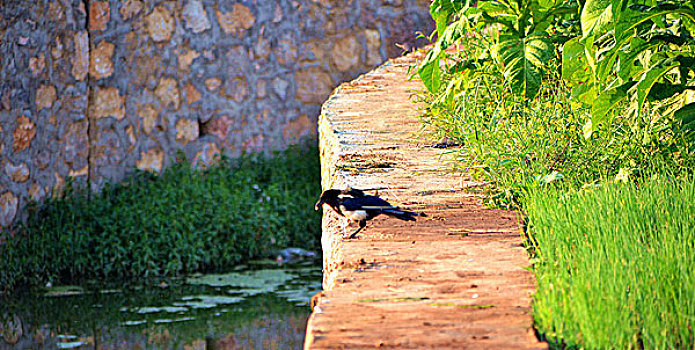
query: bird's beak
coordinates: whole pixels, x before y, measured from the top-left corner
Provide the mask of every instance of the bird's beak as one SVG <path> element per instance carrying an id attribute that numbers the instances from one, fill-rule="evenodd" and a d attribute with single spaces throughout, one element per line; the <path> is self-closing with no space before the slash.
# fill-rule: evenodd
<path id="1" fill-rule="evenodd" d="M 324 202 L 321 198 L 315 205 L 315 207 L 314 207 L 316 211 L 320 210 L 322 205 Z"/>

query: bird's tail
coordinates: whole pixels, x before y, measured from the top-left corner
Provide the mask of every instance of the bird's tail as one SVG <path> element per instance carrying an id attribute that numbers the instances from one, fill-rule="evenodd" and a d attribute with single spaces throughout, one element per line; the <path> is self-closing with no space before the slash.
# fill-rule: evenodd
<path id="1" fill-rule="evenodd" d="M 406 221 L 416 221 L 415 217 L 418 216 L 422 217 L 426 217 L 427 216 L 423 213 L 419 212 L 414 212 L 397 209 L 386 209 L 382 211 L 383 214 Z"/>

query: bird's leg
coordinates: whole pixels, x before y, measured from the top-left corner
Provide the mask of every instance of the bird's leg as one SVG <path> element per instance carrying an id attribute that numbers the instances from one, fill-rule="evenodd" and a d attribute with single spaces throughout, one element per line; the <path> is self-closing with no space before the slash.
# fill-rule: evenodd
<path id="1" fill-rule="evenodd" d="M 348 237 L 348 239 L 354 239 L 358 232 L 360 232 L 365 226 L 366 228 L 366 220 L 361 220 L 359 223 L 359 228 Z"/>

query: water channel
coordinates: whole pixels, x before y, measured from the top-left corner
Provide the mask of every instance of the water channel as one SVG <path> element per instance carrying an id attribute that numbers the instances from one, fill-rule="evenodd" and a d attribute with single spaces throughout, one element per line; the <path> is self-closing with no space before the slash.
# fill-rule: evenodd
<path id="1" fill-rule="evenodd" d="M 0 300 L 0 349 L 182 349 L 186 350 L 259 349 L 302 349 L 311 296 L 321 289 L 321 269 L 319 260 L 311 259 L 296 263 L 281 265 L 272 260 L 255 262 L 221 273 L 191 276 L 184 278 L 153 283 L 149 286 L 101 286 L 97 288 L 70 286 L 48 288 L 40 293 L 22 294 Z"/>

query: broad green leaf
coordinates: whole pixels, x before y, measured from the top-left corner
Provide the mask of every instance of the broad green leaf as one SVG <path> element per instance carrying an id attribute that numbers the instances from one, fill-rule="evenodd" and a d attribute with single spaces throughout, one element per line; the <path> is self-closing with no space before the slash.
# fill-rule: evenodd
<path id="1" fill-rule="evenodd" d="M 629 80 L 642 73 L 643 69 L 635 66 L 635 62 L 640 54 L 644 51 L 654 48 L 656 44 L 650 44 L 641 38 L 637 37 L 630 38 L 629 51 L 620 50 L 618 53 L 619 61 L 617 72 L 618 76 L 625 81 Z"/>
<path id="2" fill-rule="evenodd" d="M 594 36 L 589 36 L 584 38 L 579 41 L 583 45 L 585 52 L 585 56 L 587 60 L 586 62 L 594 73 L 597 69 L 596 64 L 596 48 L 594 44 Z"/>
<path id="3" fill-rule="evenodd" d="M 438 36 L 442 35 L 449 21 L 449 19 L 452 14 L 453 13 L 446 8 L 442 6 L 442 0 L 434 0 L 430 7 L 430 13 L 432 17 L 435 22 Z"/>
<path id="4" fill-rule="evenodd" d="M 612 76 L 611 72 L 615 69 L 618 58 L 619 48 L 625 44 L 623 43 L 617 43 L 614 38 L 613 31 L 609 31 L 594 42 L 595 46 L 593 47 L 595 50 L 594 55 L 596 67 L 594 73 L 594 77 L 605 79 Z"/>
<path id="5" fill-rule="evenodd" d="M 592 104 L 591 131 L 584 130 L 585 136 L 586 137 L 590 136 L 592 131 L 600 124 L 605 123 L 610 119 L 611 113 L 619 104 L 627 99 L 628 95 L 628 90 L 635 85 L 635 82 L 630 82 L 602 91 Z"/>
<path id="6" fill-rule="evenodd" d="M 489 15 L 494 16 L 511 16 L 518 13 L 518 7 L 516 1 L 482 1 L 478 3 L 478 7 L 483 11 Z"/>
<path id="7" fill-rule="evenodd" d="M 467 27 L 467 22 L 465 18 L 461 18 L 447 27 L 444 31 L 443 35 L 439 37 L 435 45 L 428 53 L 418 69 L 418 74 L 422 81 L 424 86 L 431 92 L 438 92 L 440 85 L 440 70 L 439 63 L 443 53 L 446 49 L 458 41 L 464 34 Z"/>
<path id="8" fill-rule="evenodd" d="M 674 119 L 680 121 L 682 129 L 686 131 L 695 131 L 695 101 L 682 107 L 674 113 Z"/>
<path id="9" fill-rule="evenodd" d="M 646 7 L 646 10 L 636 10 L 636 5 L 631 5 L 630 8 L 620 12 L 620 19 L 615 22 L 615 33 L 616 41 L 620 43 L 625 43 L 627 38 L 634 36 L 633 30 L 641 24 L 651 20 L 655 23 L 661 23 L 661 19 L 655 19 L 658 17 L 663 18 L 667 17 L 672 18 L 677 18 L 682 17 L 686 25 L 695 22 L 695 11 L 691 8 L 683 6 L 661 7 L 657 6 L 653 7 Z"/>
<path id="10" fill-rule="evenodd" d="M 424 85 L 430 92 L 435 93 L 438 91 L 441 83 L 440 75 L 439 60 L 439 55 L 435 56 L 434 48 L 427 54 L 426 58 L 420 66 L 417 72 Z"/>
<path id="11" fill-rule="evenodd" d="M 601 92 L 592 105 L 592 124 L 597 125 L 603 123 L 608 119 L 609 112 L 613 110 L 619 103 L 626 100 L 628 96 L 627 89 L 623 86 L 618 86 L 620 87 L 605 90 Z"/>
<path id="12" fill-rule="evenodd" d="M 538 0 L 538 6 L 541 11 L 546 11 L 555 6 L 556 5 L 556 1 L 554 0 Z"/>
<path id="13" fill-rule="evenodd" d="M 514 33 L 519 33 L 515 25 L 516 17 L 510 16 L 491 16 L 486 12 L 481 12 L 481 16 L 486 20 L 488 24 L 493 24 L 498 23 L 504 26 L 508 30 Z"/>
<path id="14" fill-rule="evenodd" d="M 641 110 L 653 86 L 667 73 L 678 66 L 679 62 L 673 59 L 667 59 L 660 62 L 644 72 L 636 85 L 632 87 L 630 91 L 631 95 L 636 96 L 637 111 Z"/>
<path id="15" fill-rule="evenodd" d="M 525 38 L 521 38 L 509 35 L 500 37 L 500 41 L 496 47 L 497 56 L 504 67 L 504 75 L 505 79 L 511 86 L 515 94 L 531 99 L 536 97 L 540 89 L 543 73 L 542 69 L 547 61 L 553 57 L 554 49 L 547 32 L 535 32 Z"/>
<path id="16" fill-rule="evenodd" d="M 448 84 L 445 90 L 435 101 L 439 102 L 444 101 L 448 105 L 452 105 L 456 97 L 463 91 L 467 89 L 467 84 L 471 78 L 473 74 L 470 70 L 460 72 L 452 78 Z"/>
<path id="17" fill-rule="evenodd" d="M 443 6 L 449 9 L 455 13 L 458 13 L 470 7 L 471 1 L 472 0 L 439 0 L 441 1 Z"/>
<path id="18" fill-rule="evenodd" d="M 572 85 L 584 84 L 590 80 L 591 76 L 590 68 L 588 64 L 584 45 L 579 40 L 579 38 L 573 38 L 565 43 L 563 46 L 562 55 L 562 78 Z"/>
<path id="19" fill-rule="evenodd" d="M 450 21 L 456 14 L 460 15 L 462 11 L 465 11 L 470 5 L 470 0 L 434 0 L 430 6 L 430 13 L 435 22 L 438 35 L 440 37 L 442 36 Z"/>
<path id="20" fill-rule="evenodd" d="M 591 81 L 586 82 L 588 83 L 580 84 L 572 88 L 571 93 L 571 98 L 575 101 L 580 102 L 584 104 L 591 105 L 595 101 L 597 96 L 596 93 L 596 85 Z"/>
<path id="21" fill-rule="evenodd" d="M 464 36 L 466 31 L 468 27 L 468 20 L 464 17 L 449 25 L 444 31 L 441 36 L 438 40 L 435 46 L 436 50 L 442 51 L 446 49 L 455 43 Z"/>
<path id="22" fill-rule="evenodd" d="M 680 84 L 660 83 L 658 82 L 653 85 L 647 96 L 647 100 L 652 101 L 658 101 L 666 99 L 672 97 L 689 89 L 689 87 L 685 85 Z"/>
<path id="23" fill-rule="evenodd" d="M 612 0 L 587 0 L 581 12 L 580 20 L 583 38 L 593 35 L 600 35 L 613 20 L 613 7 Z"/>

